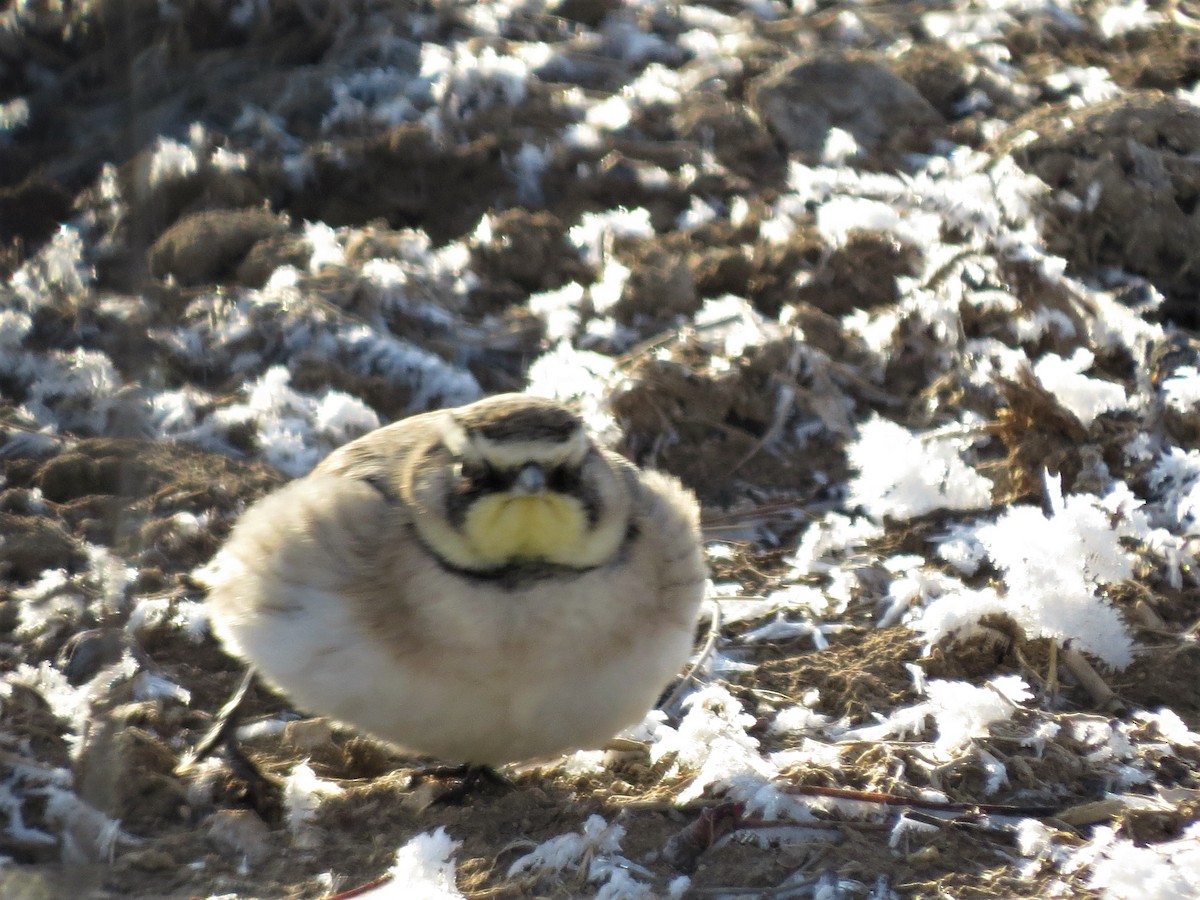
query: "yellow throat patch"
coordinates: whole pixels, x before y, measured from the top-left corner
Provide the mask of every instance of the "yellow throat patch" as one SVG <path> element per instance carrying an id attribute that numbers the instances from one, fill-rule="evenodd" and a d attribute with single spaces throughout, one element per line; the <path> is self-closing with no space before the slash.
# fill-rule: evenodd
<path id="1" fill-rule="evenodd" d="M 519 560 L 538 560 L 567 565 L 579 565 L 582 557 L 587 556 L 587 519 L 583 508 L 578 500 L 553 492 L 530 495 L 521 495 L 505 492 L 484 497 L 476 501 L 468 511 L 462 530 L 480 560 L 499 565 Z"/>

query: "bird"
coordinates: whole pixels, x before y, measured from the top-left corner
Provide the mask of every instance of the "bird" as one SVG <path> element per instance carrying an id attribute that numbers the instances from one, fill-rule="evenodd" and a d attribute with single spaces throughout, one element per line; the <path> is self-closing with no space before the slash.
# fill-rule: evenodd
<path id="1" fill-rule="evenodd" d="M 707 575 L 696 496 L 672 475 L 639 467 L 595 441 L 577 412 L 560 402 L 525 394 L 500 394 L 459 407 L 417 414 L 377 429 L 335 450 L 311 471 L 247 507 L 212 562 L 202 572 L 212 630 L 224 645 L 302 711 L 331 719 L 410 754 L 483 770 L 598 747 L 645 716 L 690 656 Z"/>

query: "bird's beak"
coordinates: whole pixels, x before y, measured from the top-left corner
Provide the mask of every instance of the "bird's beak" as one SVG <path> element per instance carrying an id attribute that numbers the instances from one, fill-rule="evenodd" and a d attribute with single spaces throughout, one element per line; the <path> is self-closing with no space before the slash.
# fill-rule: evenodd
<path id="1" fill-rule="evenodd" d="M 528 463 L 520 469 L 513 483 L 512 493 L 518 495 L 531 495 L 543 492 L 546 487 L 545 473 L 537 463 Z"/>

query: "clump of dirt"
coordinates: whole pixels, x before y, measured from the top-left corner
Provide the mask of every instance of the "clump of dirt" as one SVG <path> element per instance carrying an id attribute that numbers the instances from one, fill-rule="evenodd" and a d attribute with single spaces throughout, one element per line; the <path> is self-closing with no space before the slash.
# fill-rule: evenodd
<path id="1" fill-rule="evenodd" d="M 572 282 L 586 284 L 591 282 L 591 270 L 582 263 L 576 250 L 567 240 L 566 227 L 558 217 L 547 211 L 532 212 L 516 208 L 496 216 L 492 222 L 490 240 L 475 247 L 472 254 L 478 271 L 483 277 L 479 286 L 471 294 L 472 314 L 500 313 L 512 305 L 522 303 L 530 294 L 557 289 Z"/>
<path id="2" fill-rule="evenodd" d="M 262 287 L 280 266 L 291 266 L 301 271 L 306 270 L 312 255 L 312 245 L 301 236 L 293 233 L 274 233 L 255 242 L 238 265 L 234 276 L 236 281 L 249 287 Z"/>
<path id="3" fill-rule="evenodd" d="M 954 680 L 972 680 L 1008 670 L 1019 671 L 1021 667 L 1014 655 L 1014 651 L 1028 648 L 1021 630 L 1005 617 L 986 617 L 981 624 L 983 630 L 964 640 L 953 640 L 932 649 L 928 657 L 922 660 L 921 667 L 930 677 Z M 1035 660 L 1039 655 L 1032 654 Z"/>
<path id="4" fill-rule="evenodd" d="M 59 185 L 39 175 L 30 175 L 16 184 L 0 184 L 0 276 L 6 277 L 19 266 L 28 250 L 39 246 L 52 235 L 60 222 L 68 218 L 72 197 Z"/>
<path id="5" fill-rule="evenodd" d="M 1153 711 L 1166 708 L 1178 714 L 1192 731 L 1200 731 L 1200 701 L 1193 686 L 1200 682 L 1200 652 L 1193 645 L 1153 647 L 1139 655 L 1131 666 L 1112 679 L 1111 685 L 1120 697 L 1135 707 Z"/>
<path id="6" fill-rule="evenodd" d="M 139 561 L 143 586 L 151 583 L 160 566 L 183 571 L 201 563 L 213 554 L 222 532 L 180 527 L 175 517 L 179 513 L 229 516 L 249 498 L 281 483 L 280 475 L 262 464 L 242 465 L 225 456 L 183 445 L 119 438 L 91 438 L 74 441 L 46 459 L 32 458 L 9 460 L 6 474 L 9 487 L 2 496 L 19 500 L 20 492 L 36 487 L 50 506 L 49 516 L 43 510 L 36 526 L 29 515 L 4 514 L 3 521 L 18 552 L 6 559 L 11 576 L 27 580 L 35 575 L 29 566 L 36 559 L 55 563 L 70 571 L 82 561 L 82 541 L 102 544 Z"/>
<path id="7" fill-rule="evenodd" d="M 762 488 L 795 495 L 811 493 L 830 471 L 845 469 L 839 447 L 816 443 L 801 454 L 786 439 L 790 422 L 820 415 L 801 365 L 801 347 L 790 338 L 768 342 L 748 352 L 728 370 L 710 367 L 711 353 L 685 338 L 669 342 L 670 354 L 646 352 L 629 363 L 630 385 L 612 396 L 611 407 L 625 435 L 621 451 L 635 461 L 672 471 L 709 503 L 727 506 L 743 484 L 754 483 Z"/>
<path id="8" fill-rule="evenodd" d="M 899 298 L 896 277 L 916 275 L 920 254 L 916 249 L 874 232 L 852 231 L 845 245 L 836 249 L 825 258 L 813 274 L 794 294 L 799 302 L 806 303 L 832 316 L 841 317 L 857 309 L 869 310 L 896 303 Z"/>
<path id="9" fill-rule="evenodd" d="M 727 239 L 697 254 L 694 274 L 698 288 L 705 297 L 729 293 L 746 297 L 760 312 L 769 317 L 778 317 L 782 309 L 797 302 L 798 288 L 821 264 L 825 257 L 824 242 L 810 222 L 800 221 L 786 239 L 779 242 L 764 242 L 733 234 L 728 235 Z M 751 217 L 751 227 L 756 230 L 759 223 Z"/>
<path id="10" fill-rule="evenodd" d="M 938 43 L 918 44 L 895 62 L 895 74 L 915 88 L 944 119 L 952 121 L 963 116 L 962 103 L 980 79 L 980 68 L 968 51 Z"/>
<path id="11" fill-rule="evenodd" d="M 234 274 L 231 268 L 245 251 L 233 236 L 240 209 L 262 229 L 271 213 L 264 209 L 268 194 L 255 173 L 213 165 L 213 155 L 224 143 L 221 134 L 199 133 L 188 146 L 179 145 L 179 168 L 172 170 L 159 159 L 161 144 L 140 152 L 118 169 L 113 186 L 98 185 L 82 194 L 78 205 L 111 233 L 106 252 L 98 261 L 98 275 L 110 285 L 133 290 L 145 283 L 151 275 L 175 274 L 183 283 L 192 284 Z M 213 263 L 206 259 L 202 248 L 187 250 L 206 235 L 195 236 L 202 222 L 215 241 Z M 114 191 L 125 206 L 116 213 L 112 204 Z M 191 227 L 178 224 L 185 219 L 193 220 Z"/>
<path id="12" fill-rule="evenodd" d="M 1049 247 L 1086 272 L 1107 264 L 1144 275 L 1171 296 L 1165 312 L 1171 319 L 1194 326 L 1200 324 L 1193 299 L 1200 290 L 1200 267 L 1195 258 L 1195 248 L 1200 242 L 1200 217 L 1194 214 L 1200 195 L 1200 176 L 1189 156 L 1200 143 L 1200 111 L 1184 101 L 1152 91 L 1131 93 L 1109 102 L 1076 110 L 1039 111 L 1013 125 L 1014 134 L 1033 129 L 1039 137 L 1014 153 L 1017 162 L 1073 201 L 1065 203 L 1051 197 L 1047 205 L 1048 223 L 1044 230 Z"/>
<path id="13" fill-rule="evenodd" d="M 332 226 L 360 225 L 381 219 L 393 227 L 421 226 L 437 244 L 467 233 L 510 187 L 497 137 L 488 135 L 465 144 L 439 142 L 426 128 L 416 125 L 403 125 L 377 136 L 330 146 L 315 146 L 307 159 L 312 169 L 303 191 L 291 193 L 279 207 L 298 219 L 324 222 Z"/>
<path id="14" fill-rule="evenodd" d="M 621 850 L 657 896 L 678 876 L 667 848 L 723 800 L 719 786 L 682 808 L 674 802 L 693 775 L 634 748 L 581 775 L 570 763 L 519 771 L 514 791 L 488 788 L 459 809 L 427 804 L 442 788 L 417 776 L 420 762 L 322 720 L 297 719 L 288 700 L 256 685 L 246 700 L 244 752 L 275 780 L 304 762 L 339 789 L 305 826 L 285 823 L 277 784 L 261 796 L 236 759 L 217 759 L 184 776 L 174 769 L 239 683 L 243 668 L 205 630 L 202 588 L 190 573 L 212 558 L 239 511 L 283 479 L 259 461 L 268 441 L 252 421 L 217 428 L 225 455 L 146 438 L 156 392 L 178 388 L 208 425 L 270 367 L 285 366 L 289 388 L 315 398 L 339 390 L 391 420 L 434 404 L 444 372 L 486 392 L 522 389 L 551 332 L 527 298 L 574 283 L 583 288 L 572 350 L 608 353 L 622 382 L 610 403 L 631 459 L 675 472 L 700 493 L 715 582 L 739 587 L 748 610 L 794 582 L 792 557 L 807 522 L 845 513 L 846 443 L 873 411 L 917 428 L 964 427 L 1000 502 L 1041 503 L 1045 469 L 1062 475 L 1064 491 L 1104 491 L 1120 480 L 1151 498 L 1154 454 L 1133 461 L 1135 436 L 1191 450 L 1200 445 L 1200 416 L 1173 393 L 1200 358 L 1193 335 L 1145 329 L 1146 355 L 1102 346 L 1093 283 L 1142 316 L 1164 292 L 1160 318 L 1195 324 L 1198 116 L 1182 98 L 1200 73 L 1197 37 L 1181 4 L 1146 11 L 1161 22 L 1106 38 L 1094 3 L 1065 18 L 1052 10 L 864 4 L 813 9 L 726 2 L 682 8 L 601 0 L 566 0 L 553 10 L 456 3 L 178 3 L 9 4 L 0 14 L 0 415 L 0 673 L 5 674 L 0 776 L 14 803 L 0 802 L 0 896 L 326 896 L 384 873 L 405 841 L 444 825 L 456 841 L 457 888 L 473 898 L 589 895 L 588 860 L 558 876 L 507 874 L 513 861 L 539 843 L 577 831 L 592 813 L 626 829 Z M 1130 715 L 1100 709 L 1042 639 L 1029 641 L 1007 617 L 988 618 L 973 637 L 924 650 L 905 627 L 875 628 L 891 556 L 923 555 L 919 572 L 985 587 L 998 575 L 986 565 L 968 577 L 931 554 L 930 543 L 997 510 L 929 513 L 810 570 L 855 598 L 827 617 L 829 648 L 811 649 L 812 638 L 749 644 L 740 638 L 770 619 L 725 623 L 716 658 L 758 668 L 722 677 L 754 722 L 744 735 L 765 753 L 827 743 L 811 761 L 776 771 L 766 793 L 822 786 L 1052 805 L 1099 797 L 1117 776 L 1093 755 L 1123 728 L 1155 786 L 1196 791 L 1199 757 L 1133 711 L 1167 708 L 1200 732 L 1193 573 L 1142 549 L 1135 579 L 1104 590 L 1139 637 L 1137 659 L 1124 672 L 1101 671 Z M 894 830 L 902 809 L 863 799 L 851 808 L 810 798 L 822 839 L 753 819 L 695 859 L 691 893 L 854 891 L 853 880 L 904 896 L 1089 896 L 1087 876 L 1016 859 L 1012 834 L 976 822 Z M 860 725 L 922 702 L 911 665 L 929 677 L 983 684 L 998 674 L 1020 674 L 1037 697 L 974 743 L 1002 764 L 1008 783 L 994 784 L 974 751 L 936 761 L 922 738 L 858 741 L 773 731 L 770 716 L 818 690 L 817 712 Z M 947 201 L 941 236 L 919 248 L 873 220 L 834 243 L 816 224 L 829 191 L 887 205 L 923 178 L 941 179 L 965 159 L 986 186 Z M 1141 391 L 1152 411 L 1102 416 L 1087 428 L 1012 359 L 1092 350 L 1100 377 Z M 1000 247 L 989 229 L 1026 212 L 1004 195 L 1009 152 L 1046 182 L 1044 242 L 1085 279 L 1063 279 L 1034 239 Z M 88 353 L 105 354 L 123 388 L 96 415 L 42 392 L 41 362 L 82 371 Z M 1127 810 L 1114 820 L 1122 836 L 1150 844 L 1178 837 L 1198 816 L 1190 799 L 1165 810 Z M 587 212 L 613 216 L 595 262 L 570 237 Z M 630 270 L 619 296 L 597 311 L 595 283 L 610 260 Z M 1096 67 L 1136 93 L 1095 103 Z M 375 340 L 368 358 L 329 349 L 353 333 Z M 652 233 L 620 234 L 625 210 L 646 210 Z M 282 265 L 295 267 L 287 292 L 260 291 Z M 433 361 L 433 381 L 409 382 L 406 367 Z M 1032 722 L 1062 726 L 1034 752 Z M 927 192 L 923 210 L 895 205 L 898 222 L 944 202 Z M 313 258 L 328 224 L 341 251 Z M 732 310 L 733 325 L 696 316 L 717 307 Z M 880 177 L 929 164 L 916 182 Z M 1113 285 L 1110 265 L 1144 275 Z M 66 409 L 84 425 L 45 425 Z"/>
<path id="15" fill-rule="evenodd" d="M 998 412 L 994 430 L 1007 451 L 1006 458 L 1001 462 L 980 464 L 980 472 L 994 481 L 994 498 L 999 502 L 1038 501 L 1043 492 L 1044 472 L 1048 471 L 1062 475 L 1064 492 L 1070 492 L 1083 466 L 1080 447 L 1088 440 L 1088 430 L 1027 372 L 1016 381 L 1006 383 L 1003 388 L 1005 404 Z"/>
<path id="16" fill-rule="evenodd" d="M 860 56 L 826 53 L 809 60 L 787 60 L 752 83 L 748 94 L 751 107 L 784 146 L 808 164 L 820 164 L 829 128 L 837 128 L 849 133 L 870 158 L 883 167 L 895 166 L 903 154 L 926 148 L 946 127 L 942 117 L 913 86 L 894 74 L 886 61 L 866 55 Z"/>
<path id="17" fill-rule="evenodd" d="M 684 104 L 673 115 L 674 128 L 682 139 L 704 146 L 710 146 L 718 161 L 732 171 L 746 178 L 752 178 L 758 183 L 779 183 L 786 171 L 786 157 L 760 118 L 751 110 L 742 104 L 732 102 L 724 98 L 703 94 L 695 102 Z"/>
<path id="18" fill-rule="evenodd" d="M 149 250 L 149 270 L 158 278 L 173 277 L 181 284 L 190 285 L 220 281 L 234 274 L 256 244 L 272 238 L 281 238 L 288 227 L 287 220 L 260 208 L 234 210 L 215 210 L 193 214 L 182 218 L 164 232 Z"/>
<path id="19" fill-rule="evenodd" d="M 653 334 L 665 328 L 673 322 L 684 320 L 698 310 L 701 300 L 698 294 L 694 277 L 686 256 L 681 256 L 666 248 L 646 247 L 638 254 L 621 297 L 613 308 L 613 315 L 622 324 L 637 328 L 640 333 Z"/>
<path id="20" fill-rule="evenodd" d="M 85 555 L 75 539 L 61 524 L 39 515 L 20 515 L 4 512 L 0 514 L 0 536 L 5 552 L 0 564 L 0 577 L 18 583 L 31 581 L 47 568 L 73 569 L 84 561 Z M 10 491 L 5 491 L 0 497 L 0 506 L 4 505 Z"/>
<path id="21" fill-rule="evenodd" d="M 130 723 L 140 712 L 136 704 L 131 708 L 117 709 L 104 716 L 97 714 L 74 767 L 76 775 L 76 791 L 81 799 L 102 812 L 121 821 L 125 829 L 134 834 L 152 836 L 166 825 L 184 823 L 188 805 L 186 785 L 172 773 L 178 761 L 176 753 L 155 733 Z"/>

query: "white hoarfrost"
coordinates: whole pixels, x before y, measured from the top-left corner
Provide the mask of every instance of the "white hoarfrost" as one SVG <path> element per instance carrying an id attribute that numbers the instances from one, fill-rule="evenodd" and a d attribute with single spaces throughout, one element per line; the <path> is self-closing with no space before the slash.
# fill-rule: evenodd
<path id="1" fill-rule="evenodd" d="M 1164 301 L 1153 288 L 1117 271 L 1093 273 L 1110 291 L 1080 280 L 1049 252 L 1033 211 L 1048 188 L 1006 154 L 940 145 L 906 159 L 903 175 L 853 167 L 860 141 L 837 127 L 828 129 L 818 166 L 789 161 L 786 182 L 767 194 L 721 189 L 729 137 L 716 130 L 674 164 L 674 145 L 643 159 L 645 125 L 676 120 L 686 104 L 754 74 L 747 66 L 766 35 L 756 20 L 815 10 L 815 4 L 744 0 L 722 7 L 646 0 L 606 5 L 603 21 L 541 20 L 556 0 L 503 0 L 489 4 L 435 3 L 397 21 L 385 16 L 359 56 L 341 56 L 298 119 L 293 96 L 265 110 L 249 105 L 230 127 L 227 148 L 202 126 L 155 138 L 131 166 L 103 168 L 92 209 L 61 229 L 0 285 L 0 381 L 12 391 L 1 454 L 34 456 L 121 427 L 275 465 L 292 477 L 382 421 L 364 397 L 322 387 L 362 379 L 381 393 L 394 390 L 400 415 L 472 401 L 484 392 L 474 375 L 517 347 L 521 359 L 489 382 L 573 402 L 606 445 L 620 438 L 606 402 L 630 370 L 614 355 L 649 337 L 612 317 L 651 241 L 692 230 L 699 250 L 726 227 L 741 251 L 777 253 L 818 238 L 827 257 L 795 267 L 797 286 L 864 231 L 896 244 L 912 268 L 892 283 L 898 302 L 850 311 L 838 324 L 850 353 L 825 356 L 800 333 L 801 305 L 767 315 L 756 296 L 698 294 L 699 312 L 676 323 L 719 380 L 769 340 L 795 342 L 763 399 L 782 425 L 763 437 L 765 452 L 802 456 L 832 435 L 855 473 L 845 486 L 814 469 L 815 498 L 799 540 L 785 547 L 773 523 L 754 527 L 787 557 L 787 572 L 748 598 L 728 574 L 708 593 L 722 627 L 675 719 L 653 710 L 628 739 L 644 741 L 683 804 L 729 799 L 793 832 L 817 808 L 885 818 L 879 803 L 805 800 L 787 792 L 786 775 L 799 768 L 861 774 L 863 741 L 887 764 L 868 773 L 883 784 L 930 772 L 917 794 L 944 801 L 934 782 L 969 771 L 984 795 L 1000 792 L 1018 765 L 1067 755 L 1084 777 L 1148 810 L 1178 810 L 1155 780 L 1160 772 L 1193 765 L 1200 735 L 1185 710 L 1135 710 L 1121 717 L 1056 714 L 1016 675 L 931 680 L 914 664 L 912 699 L 844 719 L 835 681 L 791 696 L 764 689 L 752 677 L 764 649 L 819 653 L 870 609 L 879 628 L 906 624 L 934 651 L 943 642 L 987 634 L 983 619 L 1004 614 L 1031 636 L 1078 648 L 1119 669 L 1133 660 L 1132 634 L 1109 597 L 1113 586 L 1148 571 L 1149 607 L 1196 588 L 1195 541 L 1200 535 L 1200 451 L 1182 445 L 1173 418 L 1190 425 L 1200 399 L 1200 373 L 1190 356 L 1154 383 L 1143 361 L 1170 330 L 1145 316 Z M 499 165 L 509 190 L 488 208 L 551 207 L 566 180 L 586 184 L 598 172 L 636 188 L 627 207 L 601 208 L 610 188 L 572 204 L 566 237 L 591 273 L 577 281 L 522 285 L 546 339 L 537 349 L 512 342 L 513 320 L 473 307 L 480 250 L 495 241 L 495 213 L 484 214 L 474 235 L 436 242 L 422 230 L 292 223 L 304 259 L 279 266 L 257 290 L 228 285 L 181 292 L 178 323 L 155 305 L 147 349 L 164 361 L 159 372 L 132 374 L 113 343 L 93 341 L 113 318 L 155 303 L 98 290 L 94 269 L 114 249 L 133 204 L 221 175 L 248 179 L 267 156 L 299 191 L 317 172 L 310 131 L 336 156 L 343 136 L 370 143 L 381 130 L 419 123 L 447 150 L 511 123 Z M 61 723 L 68 752 L 79 755 L 96 703 L 118 684 L 146 703 L 188 702 L 187 690 L 124 655 L 86 684 L 71 684 L 62 665 L 19 653 L 60 631 L 115 623 L 130 641 L 171 626 L 200 641 L 208 625 L 199 597 L 140 595 L 137 569 L 114 548 L 78 543 L 79 572 L 58 560 L 9 584 L 17 653 L 0 679 L 1 812 L 7 837 L 32 848 L 59 846 L 66 862 L 107 862 L 126 838 L 118 824 L 75 797 L 70 769 L 41 765 L 25 736 L 7 732 L 18 690 L 33 690 Z M 1061 30 L 1117 40 L 1188 17 L 1170 4 L 1107 1 L 1071 5 L 1003 0 L 920 13 L 923 30 L 949 47 L 970 50 L 969 87 L 954 113 L 978 112 L 984 138 L 998 138 L 997 97 L 1028 104 L 1056 94 L 1070 110 L 1122 95 L 1107 68 L 1067 66 L 1023 82 L 1005 39 L 1012 29 L 1048 18 Z M 973 465 L 1004 453 L 990 437 L 1004 387 L 1029 373 L 1100 441 L 1109 424 L 1131 431 L 1070 496 L 1048 477 L 1045 504 L 993 507 L 993 485 Z M 1195 898 L 1200 830 L 1193 823 L 1171 840 L 1136 845 L 1106 826 L 1069 843 L 1030 819 L 1016 828 L 1022 875 L 1049 868 L 1106 898 Z M 689 883 L 650 872 L 621 852 L 627 822 L 590 816 L 578 830 L 551 837 L 509 863 L 501 890 L 630 900 L 682 895 Z M 454 839 L 441 829 L 415 836 L 398 849 L 389 881 L 362 895 L 379 900 L 457 900 Z M 287 821 L 299 848 L 322 840 L 312 816 L 340 788 L 301 762 L 286 779 Z M 913 413 L 943 427 L 923 434 L 862 410 L 904 408 L 888 382 L 889 367 L 912 350 L 933 379 Z M 860 47 L 880 38 L 869 16 L 848 8 L 829 21 L 828 41 Z M 885 879 L 855 885 L 830 876 L 795 887 L 813 895 L 897 896 Z M 938 535 L 887 556 L 897 523 L 938 512 Z M 0 145 L 23 140 L 32 114 L 27 99 L 0 104 Z M 889 836 L 897 853 L 917 851 L 934 824 L 902 815 Z M 222 513 L 168 511 L 171 534 L 200 540 Z M 25 485 L 4 494 L 14 517 L 60 511 Z M 243 30 L 268 19 L 268 0 L 238 0 L 229 16 Z M 211 802 L 218 763 L 203 763 L 189 791 L 197 807 Z M 612 755 L 578 752 L 558 772 L 603 773 Z M 16 3 L 16 17 L 64 15 L 55 3 Z M 794 414 L 801 386 L 825 405 L 807 420 Z M 710 543 L 710 559 L 733 568 L 743 548 Z M 352 17 L 338 16 L 336 46 L 351 45 Z M 538 132 L 543 103 L 562 123 Z M 179 3 L 162 0 L 159 12 L 177 21 Z M 283 727 L 275 720 L 250 726 L 265 736 Z M 1195 104 L 1197 89 L 1178 88 L 1176 98 Z M 1039 282 L 1064 302 L 1041 303 Z M 720 678 L 743 675 L 736 697 Z"/>
<path id="2" fill-rule="evenodd" d="M 933 437 L 925 439 L 886 419 L 875 417 L 860 425 L 859 439 L 848 447 L 847 455 L 857 474 L 851 481 L 848 489 L 850 505 L 860 507 L 877 522 L 887 518 L 905 520 L 940 509 L 967 510 L 985 507 L 991 503 L 991 482 L 973 470 L 962 458 L 963 442 L 956 438 Z"/>
<path id="3" fill-rule="evenodd" d="M 606 822 L 599 815 L 590 815 L 578 833 L 566 834 L 547 840 L 513 862 L 507 872 L 508 878 L 532 886 L 556 884 L 578 886 L 582 880 L 590 885 L 589 896 L 605 900 L 653 900 L 659 893 L 646 881 L 652 878 L 652 873 L 623 856 L 620 851 L 625 829 L 619 824 Z"/>
<path id="4" fill-rule="evenodd" d="M 970 589 L 955 579 L 943 578 L 938 591 L 923 604 L 915 604 L 911 624 L 932 646 L 949 637 L 962 638 L 976 631 L 981 617 L 1001 613 L 1013 619 L 1030 638 L 1048 638 L 1061 645 L 1069 643 L 1120 669 L 1133 660 L 1133 640 L 1118 611 L 1103 595 L 1103 589 L 1133 576 L 1134 557 L 1123 545 L 1121 539 L 1144 535 L 1145 529 L 1137 510 L 1119 508 L 1126 495 L 1117 488 L 1107 499 L 1088 494 L 1062 496 L 1058 479 L 1046 478 L 1051 512 L 1024 505 L 1010 506 L 993 521 L 970 529 L 972 539 L 1003 576 L 1003 593 L 989 587 Z"/>
<path id="5" fill-rule="evenodd" d="M 462 843 L 452 839 L 443 826 L 436 830 L 420 834 L 411 839 L 397 851 L 395 862 L 388 874 L 387 881 L 361 894 L 362 900 L 461 900 L 465 897 L 456 887 L 454 855 Z"/>
<path id="6" fill-rule="evenodd" d="M 931 746 L 936 758 L 943 760 L 954 758 L 968 749 L 974 740 L 987 737 L 993 724 L 1010 720 L 1032 696 L 1026 683 L 1017 676 L 996 676 L 981 687 L 958 681 L 932 680 L 923 685 L 929 699 L 916 705 L 897 709 L 878 723 L 850 729 L 842 735 L 843 740 L 874 741 L 890 738 L 910 739 L 922 735 L 930 719 L 934 722 L 937 734 Z"/>
<path id="7" fill-rule="evenodd" d="M 1128 405 L 1125 389 L 1121 385 L 1083 375 L 1094 364 L 1094 354 L 1082 348 L 1075 351 L 1069 359 L 1053 354 L 1047 354 L 1033 366 L 1033 373 L 1044 388 L 1055 396 L 1059 403 L 1076 416 L 1084 426 L 1089 426 L 1101 414 L 1125 409 Z"/>
<path id="8" fill-rule="evenodd" d="M 1117 610 L 1098 593 L 1104 587 L 1133 576 L 1133 556 L 1122 547 L 1121 538 L 1134 532 L 1125 518 L 1115 519 L 1099 498 L 1088 494 L 1063 497 L 1057 479 L 1046 479 L 1051 509 L 1049 515 L 1032 506 L 1012 506 L 995 521 L 976 530 L 978 539 L 1003 576 L 1011 613 L 1030 637 L 1048 637 L 1060 643 L 1071 641 L 1077 648 L 1094 654 L 1116 668 L 1123 668 L 1132 661 L 1133 642 Z"/>
<path id="9" fill-rule="evenodd" d="M 292 768 L 284 783 L 283 792 L 283 801 L 286 814 L 286 820 L 296 846 L 310 849 L 318 845 L 320 838 L 312 824 L 314 818 L 322 802 L 327 798 L 341 795 L 345 791 L 335 783 L 318 777 L 313 769 L 304 761 Z"/>
<path id="10" fill-rule="evenodd" d="M 281 366 L 275 366 L 248 385 L 246 403 L 231 405 L 217 411 L 212 418 L 213 424 L 223 430 L 240 425 L 253 425 L 260 438 L 266 460 L 289 476 L 296 477 L 307 473 L 333 449 L 380 426 L 378 415 L 359 399 L 338 391 L 327 390 L 319 399 L 297 391 L 290 386 L 290 373 Z"/>
<path id="11" fill-rule="evenodd" d="M 677 803 L 687 803 L 711 791 L 731 800 L 745 802 L 747 813 L 768 818 L 805 818 L 808 814 L 803 804 L 783 793 L 771 781 L 778 773 L 773 763 L 762 754 L 758 740 L 746 731 L 756 723 L 724 685 L 715 683 L 699 690 L 684 701 L 685 714 L 677 727 L 651 722 L 652 742 L 650 750 L 652 762 L 672 755 L 673 761 L 667 774 L 687 774 L 691 780 L 675 797 Z"/>

